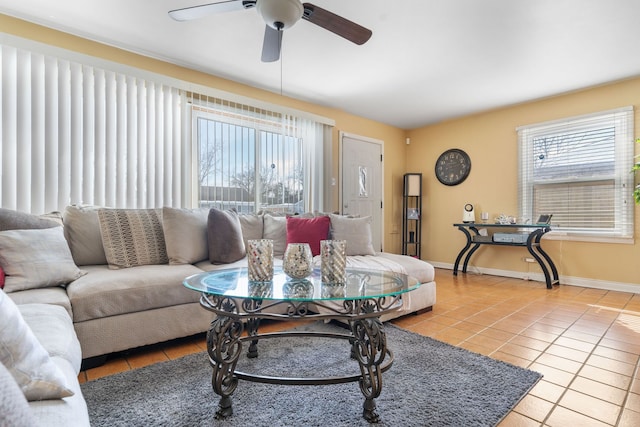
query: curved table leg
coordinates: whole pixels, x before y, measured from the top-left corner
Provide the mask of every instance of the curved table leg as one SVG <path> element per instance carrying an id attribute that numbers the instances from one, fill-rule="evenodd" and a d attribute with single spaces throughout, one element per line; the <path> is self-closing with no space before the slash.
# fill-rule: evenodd
<path id="1" fill-rule="evenodd" d="M 382 322 L 377 318 L 368 318 L 351 321 L 350 325 L 354 339 L 352 350 L 352 354 L 358 362 L 360 367 L 361 375 L 359 382 L 360 388 L 365 398 L 363 406 L 363 417 L 370 423 L 377 423 L 379 420 L 379 415 L 375 412 L 376 406 L 374 398 L 379 397 L 382 387 L 382 371 L 381 366 L 387 352 L 386 340 L 386 336 Z"/>
<path id="2" fill-rule="evenodd" d="M 472 243 L 472 239 L 471 235 L 467 229 L 462 227 L 457 228 L 464 233 L 467 239 L 467 243 L 459 253 L 457 257 L 454 265 L 453 274 L 457 276 L 459 265 L 466 251 L 470 248 Z M 465 261 L 463 272 L 466 272 L 466 264 L 468 261 L 468 257 L 466 263 Z"/>
<path id="3" fill-rule="evenodd" d="M 475 244 L 475 245 L 467 254 L 464 261 L 462 271 L 464 273 L 468 272 L 467 271 L 468 264 L 472 255 L 479 249 L 480 245 L 481 244 Z"/>
<path id="4" fill-rule="evenodd" d="M 540 229 L 531 233 L 527 240 L 527 249 L 537 262 L 543 271 L 545 278 L 546 286 L 548 289 L 552 289 L 554 283 L 558 283 L 559 279 L 557 268 L 550 257 L 542 248 L 540 243 L 542 235 L 544 235 L 545 231 Z"/>
<path id="5" fill-rule="evenodd" d="M 207 349 L 210 363 L 213 368 L 212 381 L 212 386 L 215 393 L 221 396 L 216 414 L 216 419 L 223 419 L 231 416 L 233 412 L 231 396 L 237 387 L 238 379 L 234 374 L 235 368 L 242 349 L 242 344 L 240 340 L 244 327 L 241 321 L 222 316 L 218 316 L 212 322 L 206 338 L 207 344 Z"/>

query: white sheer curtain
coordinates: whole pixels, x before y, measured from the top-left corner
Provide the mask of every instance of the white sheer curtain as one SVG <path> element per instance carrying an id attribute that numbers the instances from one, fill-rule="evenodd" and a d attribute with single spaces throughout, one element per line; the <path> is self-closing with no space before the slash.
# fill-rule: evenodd
<path id="1" fill-rule="evenodd" d="M 171 206 L 179 206 L 188 200 L 190 155 L 183 129 L 185 119 L 184 92 L 168 85 L 14 47 L 2 45 L 0 49 L 0 174 L 0 206 L 25 212 L 40 213 L 63 209 L 67 204 L 80 203 L 104 206 L 136 208 Z"/>

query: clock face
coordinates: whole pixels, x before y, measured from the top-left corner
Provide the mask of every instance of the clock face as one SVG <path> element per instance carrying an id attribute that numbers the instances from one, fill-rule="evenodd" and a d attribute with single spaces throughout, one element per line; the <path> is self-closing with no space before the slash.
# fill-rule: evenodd
<path id="1" fill-rule="evenodd" d="M 465 180 L 470 173 L 471 165 L 471 160 L 467 153 L 459 149 L 449 149 L 440 155 L 435 166 L 435 173 L 437 178 L 442 184 L 451 186 L 459 184 Z"/>

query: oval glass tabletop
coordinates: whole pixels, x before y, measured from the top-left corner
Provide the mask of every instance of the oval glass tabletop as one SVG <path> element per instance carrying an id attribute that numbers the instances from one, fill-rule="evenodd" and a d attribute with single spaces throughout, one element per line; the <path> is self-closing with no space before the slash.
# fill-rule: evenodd
<path id="1" fill-rule="evenodd" d="M 346 268 L 346 284 L 325 283 L 321 281 L 320 269 L 314 269 L 313 274 L 305 279 L 292 279 L 283 272 L 281 268 L 275 267 L 273 280 L 268 282 L 252 282 L 248 280 L 247 268 L 231 268 L 196 274 L 186 278 L 183 283 L 187 288 L 200 292 L 213 295 L 243 298 L 273 300 L 297 300 L 306 301 L 363 299 L 395 295 L 407 292 L 418 288 L 421 284 L 414 278 L 402 273 L 384 271 Z"/>

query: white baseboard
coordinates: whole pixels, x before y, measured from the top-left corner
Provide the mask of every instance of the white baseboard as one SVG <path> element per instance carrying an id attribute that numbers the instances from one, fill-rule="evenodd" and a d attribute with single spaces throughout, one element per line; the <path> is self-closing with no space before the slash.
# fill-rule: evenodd
<path id="1" fill-rule="evenodd" d="M 560 276 L 560 285 L 566 285 L 625 292 L 634 293 L 640 293 L 640 285 L 636 285 L 622 282 L 616 282 L 592 279 L 580 277 L 568 276 Z M 544 273 L 526 272 L 519 272 L 507 270 L 494 269 L 472 266 L 467 266 L 468 273 L 475 273 L 507 277 L 545 282 Z M 449 263 L 436 262 L 427 260 L 425 261 L 438 268 L 453 270 L 453 264 Z M 458 274 L 462 274 L 460 270 Z"/>

